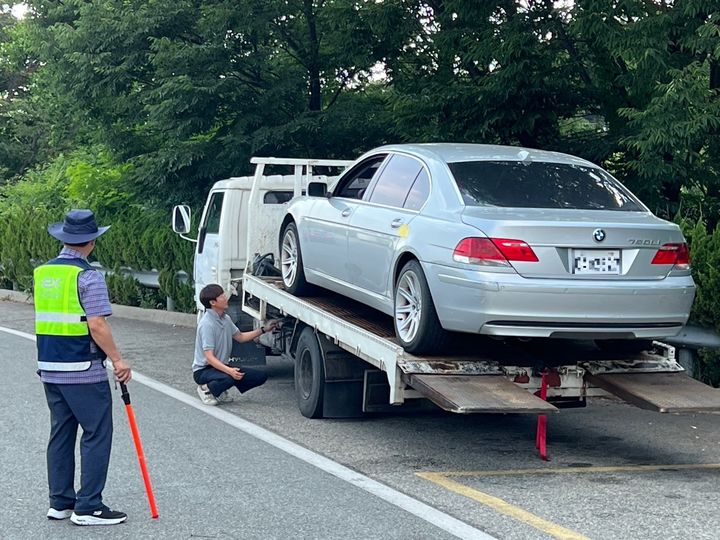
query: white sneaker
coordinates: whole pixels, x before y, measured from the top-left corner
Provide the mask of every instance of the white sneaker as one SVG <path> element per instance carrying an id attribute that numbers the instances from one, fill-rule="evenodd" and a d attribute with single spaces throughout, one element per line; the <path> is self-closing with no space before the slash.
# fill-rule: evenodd
<path id="1" fill-rule="evenodd" d="M 218 403 L 230 403 L 234 401 L 234 398 L 230 396 L 228 392 L 226 391 L 225 391 L 215 398 L 216 399 Z"/>
<path id="2" fill-rule="evenodd" d="M 47 518 L 51 520 L 63 520 L 71 517 L 72 513 L 73 513 L 73 509 L 66 509 L 60 510 L 50 507 L 47 513 Z"/>
<path id="3" fill-rule="evenodd" d="M 197 387 L 197 392 L 201 400 L 204 404 L 214 406 L 218 404 L 218 401 L 208 389 L 203 389 L 202 385 Z"/>

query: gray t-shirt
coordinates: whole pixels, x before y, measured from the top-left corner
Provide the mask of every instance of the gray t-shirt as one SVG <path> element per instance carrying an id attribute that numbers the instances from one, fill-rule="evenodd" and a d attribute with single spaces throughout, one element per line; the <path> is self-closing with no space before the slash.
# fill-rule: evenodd
<path id="1" fill-rule="evenodd" d="M 213 310 L 209 309 L 204 314 L 199 323 L 197 328 L 194 358 L 192 366 L 193 372 L 205 368 L 208 364 L 203 351 L 213 350 L 216 358 L 225 363 L 230 357 L 233 341 L 233 337 L 239 330 L 227 314 L 220 316 Z"/>

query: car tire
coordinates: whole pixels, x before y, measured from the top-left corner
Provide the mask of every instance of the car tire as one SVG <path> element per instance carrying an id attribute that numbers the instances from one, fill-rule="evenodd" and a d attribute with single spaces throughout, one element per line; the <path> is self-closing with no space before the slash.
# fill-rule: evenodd
<path id="1" fill-rule="evenodd" d="M 441 351 L 447 344 L 449 335 L 440 324 L 425 275 L 419 262 L 414 259 L 405 264 L 399 275 L 395 286 L 394 319 L 396 337 L 406 351 L 413 354 L 432 354 Z"/>
<path id="2" fill-rule="evenodd" d="M 602 351 L 614 354 L 637 354 L 652 349 L 653 340 L 637 339 L 615 339 L 601 340 L 599 339 L 594 342 Z"/>
<path id="3" fill-rule="evenodd" d="M 280 247 L 280 267 L 283 283 L 287 291 L 296 296 L 304 296 L 312 293 L 312 287 L 306 280 L 303 266 L 303 262 L 298 233 L 296 223 L 290 222 L 285 227 L 281 236 Z"/>
<path id="4" fill-rule="evenodd" d="M 323 418 L 323 408 L 325 377 L 325 371 L 321 352 L 317 337 L 312 328 L 307 327 L 301 332 L 297 345 L 294 366 L 294 380 L 297 403 L 302 415 L 307 418 Z"/>

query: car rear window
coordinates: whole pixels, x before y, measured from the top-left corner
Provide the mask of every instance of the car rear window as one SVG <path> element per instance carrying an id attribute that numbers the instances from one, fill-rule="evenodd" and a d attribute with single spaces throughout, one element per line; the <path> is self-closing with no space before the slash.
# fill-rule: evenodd
<path id="1" fill-rule="evenodd" d="M 632 211 L 643 211 L 641 204 L 625 187 L 607 173 L 597 168 L 568 164 L 541 162 L 493 161 L 474 161 L 448 163 L 466 206 L 486 206 L 561 209 L 586 209 Z"/>

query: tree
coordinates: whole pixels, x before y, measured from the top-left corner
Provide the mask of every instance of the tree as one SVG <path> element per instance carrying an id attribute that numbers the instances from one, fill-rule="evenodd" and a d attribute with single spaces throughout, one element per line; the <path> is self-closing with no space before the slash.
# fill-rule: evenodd
<path id="1" fill-rule="evenodd" d="M 78 110 L 89 116 L 102 130 L 103 141 L 118 152 L 119 159 L 132 161 L 139 187 L 157 194 L 157 187 L 186 199 L 197 198 L 214 179 L 246 172 L 250 155 L 257 153 L 336 156 L 347 156 L 384 141 L 388 132 L 386 117 L 373 113 L 381 106 L 379 93 L 364 88 L 371 68 L 385 56 L 393 54 L 403 43 L 403 34 L 392 31 L 402 26 L 403 14 L 397 2 L 358 4 L 347 0 L 323 1 L 298 0 L 294 1 L 160 0 L 150 3 L 138 0 L 64 1 L 32 2 L 42 37 L 40 50 L 57 87 L 76 101 Z"/>

